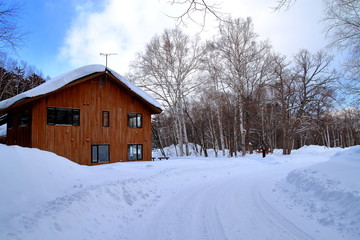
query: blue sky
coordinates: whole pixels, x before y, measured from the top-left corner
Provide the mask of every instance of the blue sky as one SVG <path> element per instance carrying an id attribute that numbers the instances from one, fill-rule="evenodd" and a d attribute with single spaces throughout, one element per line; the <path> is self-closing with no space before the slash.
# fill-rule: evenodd
<path id="1" fill-rule="evenodd" d="M 128 71 L 130 61 L 134 59 L 137 52 L 142 51 L 147 43 L 156 34 L 161 34 L 164 28 L 170 28 L 175 26 L 175 21 L 164 14 L 176 15 L 182 9 L 169 5 L 167 0 L 54 0 L 26 0 L 18 24 L 29 33 L 23 48 L 19 49 L 15 58 L 26 61 L 41 70 L 45 76 L 53 77 L 81 66 L 88 64 L 105 64 L 105 58 L 100 56 L 100 52 L 114 52 L 118 55 L 109 57 L 109 67 L 124 75 Z M 223 11 L 230 14 L 234 17 L 253 17 L 255 29 L 261 39 L 267 39 L 271 41 L 275 51 L 290 57 L 303 47 L 313 52 L 325 47 L 326 43 L 321 22 L 322 12 L 321 1 L 305 0 L 299 0 L 293 7 L 286 11 L 273 12 L 271 8 L 276 4 L 276 0 L 223 0 L 221 6 Z M 216 23 L 214 19 L 208 18 L 205 30 L 200 33 L 200 37 L 204 39 L 211 38 L 216 31 Z M 195 34 L 200 32 L 200 27 L 190 21 L 183 29 L 186 33 Z"/>
<path id="2" fill-rule="evenodd" d="M 70 66 L 66 66 L 66 62 L 59 61 L 58 56 L 59 47 L 61 46 L 64 37 L 73 17 L 76 13 L 74 6 L 71 0 L 41 1 L 42 0 L 32 0 L 30 1 L 24 1 L 23 7 L 19 17 L 19 25 L 22 29 L 24 31 L 28 33 L 24 42 L 24 46 L 19 49 L 14 57 L 20 60 L 24 60 L 40 69 L 45 75 L 56 75 L 63 71 L 68 71 Z"/>

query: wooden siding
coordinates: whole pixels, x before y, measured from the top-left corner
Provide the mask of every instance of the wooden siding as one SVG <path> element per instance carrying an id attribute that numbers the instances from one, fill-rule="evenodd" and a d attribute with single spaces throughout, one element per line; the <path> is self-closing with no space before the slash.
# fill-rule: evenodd
<path id="1" fill-rule="evenodd" d="M 31 136 L 32 147 L 50 151 L 70 159 L 80 164 L 91 165 L 91 145 L 104 144 L 110 144 L 110 162 L 127 161 L 127 144 L 143 144 L 143 160 L 151 160 L 151 114 L 149 109 L 134 96 L 131 96 L 127 90 L 121 86 L 110 76 L 103 74 L 71 86 L 41 98 L 35 100 L 32 105 L 33 112 L 32 121 L 32 138 Z M 80 126 L 47 125 L 47 107 L 56 107 L 80 109 Z M 128 128 L 127 123 L 127 113 L 141 113 L 143 117 L 143 124 L 142 128 Z M 102 111 L 109 111 L 110 115 L 110 127 L 102 127 Z"/>

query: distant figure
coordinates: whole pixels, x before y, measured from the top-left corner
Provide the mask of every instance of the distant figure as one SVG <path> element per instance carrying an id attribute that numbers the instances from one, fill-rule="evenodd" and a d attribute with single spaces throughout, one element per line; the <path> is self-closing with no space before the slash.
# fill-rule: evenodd
<path id="1" fill-rule="evenodd" d="M 265 158 L 266 156 L 266 150 L 263 146 L 262 151 L 262 157 Z"/>

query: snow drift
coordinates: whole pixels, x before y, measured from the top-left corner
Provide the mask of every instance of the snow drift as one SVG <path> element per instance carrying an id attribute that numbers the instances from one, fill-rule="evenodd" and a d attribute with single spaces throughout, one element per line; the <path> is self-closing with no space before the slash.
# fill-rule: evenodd
<path id="1" fill-rule="evenodd" d="M 307 218 L 315 220 L 321 224 L 338 230 L 344 234 L 348 234 L 360 237 L 360 183 L 359 179 L 360 167 L 360 146 L 355 146 L 337 153 L 325 162 L 313 165 L 302 169 L 298 169 L 290 172 L 284 181 L 280 182 L 279 186 L 291 200 L 289 205 L 294 204 L 303 208 L 306 213 Z"/>

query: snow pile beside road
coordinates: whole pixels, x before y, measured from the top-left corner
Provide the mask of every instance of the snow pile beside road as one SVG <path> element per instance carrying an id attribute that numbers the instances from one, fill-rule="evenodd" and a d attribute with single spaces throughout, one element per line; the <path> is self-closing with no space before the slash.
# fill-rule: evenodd
<path id="1" fill-rule="evenodd" d="M 321 224 L 335 229 L 346 235 L 360 237 L 360 157 L 360 145 L 338 152 L 327 161 L 308 167 L 291 171 L 287 176 L 285 180 L 279 183 L 282 190 L 287 193 L 290 200 L 287 205 L 291 207 L 298 206 L 302 207 L 306 213 L 306 218 L 315 220 Z M 307 151 L 304 147 L 301 151 Z"/>
<path id="2" fill-rule="evenodd" d="M 150 207 L 158 199 L 157 190 L 149 175 L 155 175 L 151 163 L 111 164 L 92 167 L 79 165 L 67 159 L 50 152 L 16 146 L 7 146 L 0 143 L 0 160 L 1 164 L 0 173 L 0 239 L 86 239 L 117 239 L 110 235 L 121 231 L 125 231 L 124 227 L 134 218 L 140 218 L 145 209 Z"/>
<path id="3" fill-rule="evenodd" d="M 0 204 L 0 221 L 27 210 L 30 206 L 35 207 L 42 203 L 50 200 L 67 192 L 69 188 L 77 182 L 77 176 L 83 174 L 83 167 L 67 159 L 60 157 L 53 153 L 42 151 L 36 149 L 24 148 L 16 146 L 7 146 L 0 144 L 1 159 L 0 176 L 0 187 L 1 191 Z"/>

